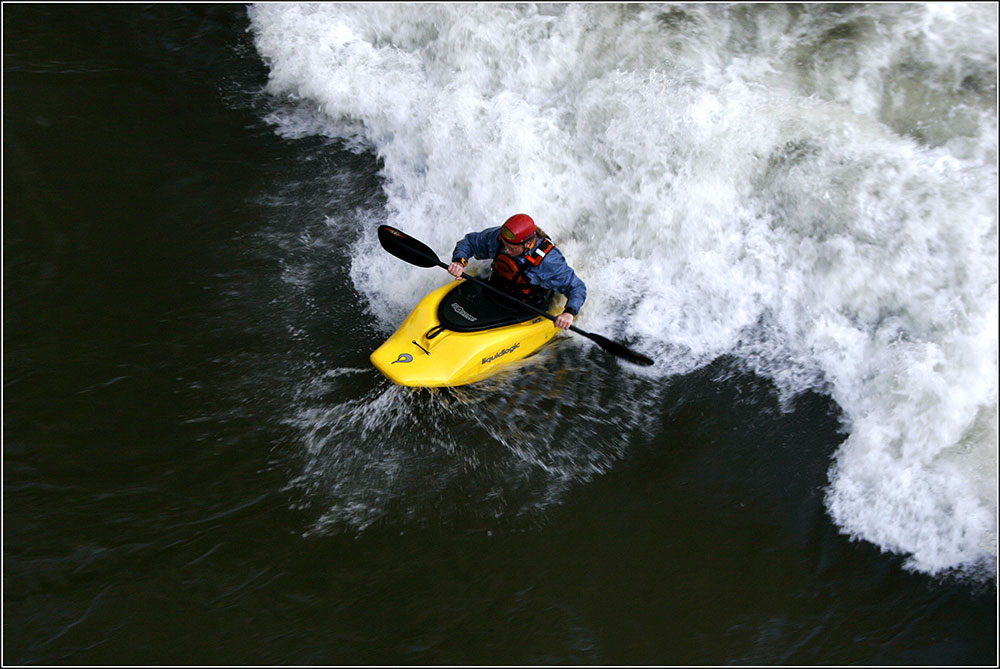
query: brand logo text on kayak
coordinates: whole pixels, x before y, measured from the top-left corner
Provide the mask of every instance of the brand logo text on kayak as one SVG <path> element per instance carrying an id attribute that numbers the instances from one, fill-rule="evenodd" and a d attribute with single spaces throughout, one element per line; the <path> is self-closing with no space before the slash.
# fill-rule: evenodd
<path id="1" fill-rule="evenodd" d="M 473 316 L 466 311 L 463 307 L 456 303 L 452 303 L 451 306 L 453 310 L 463 317 L 471 322 L 474 322 L 478 320 L 478 318 Z"/>
<path id="2" fill-rule="evenodd" d="M 508 348 L 504 349 L 498 352 L 492 356 L 487 358 L 483 358 L 481 364 L 486 364 L 491 362 L 503 356 L 512 352 L 520 346 L 519 342 Z"/>

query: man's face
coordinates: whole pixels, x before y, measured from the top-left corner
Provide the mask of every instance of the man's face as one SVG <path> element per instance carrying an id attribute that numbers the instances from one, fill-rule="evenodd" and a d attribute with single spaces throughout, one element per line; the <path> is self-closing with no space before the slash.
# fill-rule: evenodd
<path id="1" fill-rule="evenodd" d="M 513 244 L 502 238 L 501 238 L 504 248 L 504 254 L 514 257 L 517 257 L 524 253 L 525 247 L 525 243 Z"/>

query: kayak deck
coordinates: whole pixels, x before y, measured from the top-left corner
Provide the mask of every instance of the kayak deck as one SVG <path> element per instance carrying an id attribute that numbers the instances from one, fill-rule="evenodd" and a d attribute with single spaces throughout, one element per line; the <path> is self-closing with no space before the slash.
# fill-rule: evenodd
<path id="1" fill-rule="evenodd" d="M 500 369 L 526 357 L 548 341 L 559 332 L 551 321 L 501 298 L 494 297 L 473 281 L 452 281 L 430 293 L 422 299 L 388 340 L 371 354 L 370 358 L 375 367 L 394 383 L 407 386 L 436 387 L 463 385 L 484 379 Z M 559 295 L 549 308 L 549 314 L 558 315 L 566 299 Z"/>

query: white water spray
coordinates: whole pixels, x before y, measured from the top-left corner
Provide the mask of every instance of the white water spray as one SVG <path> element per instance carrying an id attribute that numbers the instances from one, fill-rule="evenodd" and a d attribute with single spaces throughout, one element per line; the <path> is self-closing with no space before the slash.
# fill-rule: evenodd
<path id="1" fill-rule="evenodd" d="M 431 5 L 265 4 L 249 9 L 258 51 L 270 68 L 269 93 L 300 101 L 309 111 L 278 116 L 281 132 L 341 135 L 372 147 L 382 161 L 389 221 L 446 255 L 463 233 L 497 223 L 516 211 L 528 212 L 554 237 L 591 290 L 579 323 L 590 330 L 627 337 L 660 362 L 650 374 L 687 372 L 725 353 L 737 354 L 789 396 L 813 387 L 829 392 L 843 409 L 848 433 L 831 470 L 826 504 L 835 522 L 850 535 L 909 556 L 908 566 L 930 573 L 981 568 L 995 575 L 997 548 L 997 9 L 991 4 L 901 5 Z M 441 278 L 385 256 L 370 230 L 357 243 L 351 278 L 388 330 Z"/>

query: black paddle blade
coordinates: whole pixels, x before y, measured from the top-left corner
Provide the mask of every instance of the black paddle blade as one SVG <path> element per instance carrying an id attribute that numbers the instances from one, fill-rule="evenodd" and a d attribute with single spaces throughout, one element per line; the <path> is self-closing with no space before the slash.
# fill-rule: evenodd
<path id="1" fill-rule="evenodd" d="M 597 334 L 577 330 L 599 345 L 606 351 L 618 357 L 637 365 L 646 366 L 654 365 L 654 361 L 646 356 L 632 350 L 619 343 Z"/>
<path id="2" fill-rule="evenodd" d="M 380 225 L 377 232 L 380 243 L 384 249 L 394 256 L 419 267 L 434 267 L 442 264 L 436 254 L 430 247 L 402 232 L 388 225 Z"/>

